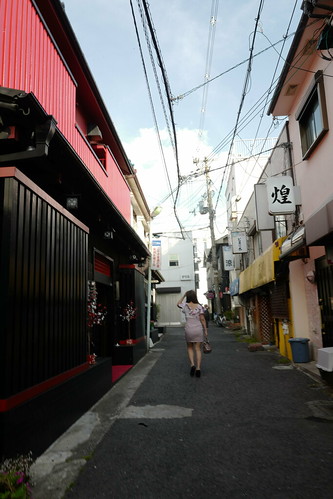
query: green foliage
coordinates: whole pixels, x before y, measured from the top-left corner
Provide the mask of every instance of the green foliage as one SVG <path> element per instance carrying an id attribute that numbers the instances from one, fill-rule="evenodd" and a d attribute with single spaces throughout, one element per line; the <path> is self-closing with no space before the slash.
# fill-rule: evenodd
<path id="1" fill-rule="evenodd" d="M 227 320 L 230 321 L 232 320 L 233 316 L 233 312 L 230 310 L 228 310 L 224 312 L 224 314 Z"/>
<path id="2" fill-rule="evenodd" d="M 291 364 L 290 360 L 287 358 L 283 356 L 280 356 L 278 359 L 278 364 L 287 364 L 287 365 Z"/>
<path id="3" fill-rule="evenodd" d="M 32 497 L 29 482 L 29 472 L 32 461 L 32 456 L 30 452 L 27 456 L 18 456 L 14 458 L 5 459 L 0 465 L 0 499 L 27 499 Z"/>

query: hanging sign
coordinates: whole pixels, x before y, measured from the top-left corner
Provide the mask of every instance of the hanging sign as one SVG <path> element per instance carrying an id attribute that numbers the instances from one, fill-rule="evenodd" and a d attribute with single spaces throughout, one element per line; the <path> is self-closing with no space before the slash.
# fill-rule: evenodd
<path id="1" fill-rule="evenodd" d="M 290 176 L 278 176 L 274 177 L 267 178 L 266 184 L 267 188 L 268 206 L 269 213 L 272 215 L 286 214 L 290 214 L 295 212 L 295 201 L 293 181 Z"/>
<path id="2" fill-rule="evenodd" d="M 152 253 L 151 268 L 154 270 L 160 270 L 161 268 L 161 240 L 152 240 Z"/>
<path id="3" fill-rule="evenodd" d="M 223 263 L 224 269 L 225 271 L 229 271 L 234 270 L 234 258 L 232 250 L 232 246 L 222 246 L 223 252 Z"/>
<path id="4" fill-rule="evenodd" d="M 246 232 L 242 232 L 238 231 L 240 232 L 233 232 L 231 233 L 232 243 L 232 252 L 235 254 L 243 253 L 247 253 L 247 241 Z"/>

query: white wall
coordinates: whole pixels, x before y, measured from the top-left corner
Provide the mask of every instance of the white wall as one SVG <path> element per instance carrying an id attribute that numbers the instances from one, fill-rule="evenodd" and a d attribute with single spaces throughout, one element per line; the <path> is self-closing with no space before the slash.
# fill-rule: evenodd
<path id="1" fill-rule="evenodd" d="M 181 287 L 181 292 L 177 294 L 173 293 L 168 293 L 162 294 L 156 293 L 156 302 L 159 307 L 159 314 L 158 321 L 159 325 L 180 325 L 182 319 L 181 310 L 175 305 L 180 297 L 187 291 L 195 288 L 193 252 L 193 245 L 191 233 L 186 233 L 186 238 L 182 239 L 181 233 L 170 236 L 161 236 L 161 267 L 160 271 L 166 281 L 156 286 L 157 290 L 161 288 L 166 288 Z M 178 255 L 179 266 L 170 266 L 169 264 L 171 255 Z"/>

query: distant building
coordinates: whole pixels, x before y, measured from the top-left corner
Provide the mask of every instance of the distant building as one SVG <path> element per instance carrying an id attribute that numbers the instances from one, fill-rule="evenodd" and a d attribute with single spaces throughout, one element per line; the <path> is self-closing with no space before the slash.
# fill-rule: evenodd
<path id="1" fill-rule="evenodd" d="M 191 232 L 184 232 L 184 240 L 180 232 L 171 234 L 162 234 L 158 240 L 160 244 L 161 257 L 160 264 L 160 271 L 166 281 L 156 286 L 157 321 L 160 326 L 167 325 L 180 325 L 182 320 L 181 312 L 176 304 L 179 299 L 187 290 L 196 289 L 194 258 L 195 258 L 192 236 Z"/>

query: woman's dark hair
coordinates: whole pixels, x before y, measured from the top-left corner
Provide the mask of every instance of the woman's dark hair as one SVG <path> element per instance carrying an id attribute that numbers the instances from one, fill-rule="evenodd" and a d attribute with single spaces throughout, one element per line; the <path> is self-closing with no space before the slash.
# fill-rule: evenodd
<path id="1" fill-rule="evenodd" d="M 200 303 L 198 301 L 198 299 L 196 293 L 194 290 L 191 290 L 186 292 L 186 302 Z"/>

